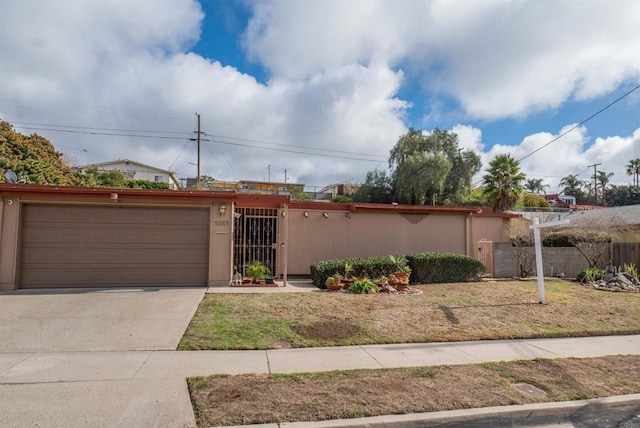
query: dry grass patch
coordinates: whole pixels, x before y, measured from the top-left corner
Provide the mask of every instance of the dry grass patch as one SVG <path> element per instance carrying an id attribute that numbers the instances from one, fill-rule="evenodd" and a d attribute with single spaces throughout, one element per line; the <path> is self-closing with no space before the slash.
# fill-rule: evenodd
<path id="1" fill-rule="evenodd" d="M 205 296 L 180 344 L 178 349 L 261 349 L 280 348 L 284 342 L 294 347 L 331 346 L 386 343 L 406 343 L 579 336 L 615 334 L 640 334 L 640 294 L 605 292 L 584 287 L 568 281 L 547 281 L 546 293 L 548 305 L 538 304 L 537 285 L 535 281 L 507 281 L 472 283 L 426 285 L 416 287 L 424 292 L 420 295 L 361 295 L 341 293 L 252 294 L 211 294 Z"/>
<path id="2" fill-rule="evenodd" d="M 612 356 L 602 358 L 582 359 L 538 360 L 459 366 L 445 366 L 401 369 L 363 370 L 283 375 L 253 375 L 201 377 L 188 379 L 191 398 L 199 427 L 302 421 L 315 421 L 394 414 L 417 413 L 457 409 L 583 399 L 640 392 L 640 356 Z M 517 383 L 527 383 L 545 391 L 547 396 L 538 397 L 524 393 L 513 387 Z"/>

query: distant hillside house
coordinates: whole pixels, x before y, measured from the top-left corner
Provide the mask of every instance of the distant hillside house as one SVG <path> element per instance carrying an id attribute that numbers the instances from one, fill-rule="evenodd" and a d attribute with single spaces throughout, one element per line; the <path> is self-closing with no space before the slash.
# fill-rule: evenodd
<path id="1" fill-rule="evenodd" d="M 237 191 L 238 193 L 282 195 L 288 194 L 295 190 L 304 191 L 304 184 L 294 183 L 269 182 L 244 180 L 236 181 L 222 181 L 214 180 L 203 183 L 202 188 L 206 190 L 225 191 Z M 197 182 L 196 178 L 187 178 L 187 189 L 195 187 Z"/>
<path id="2" fill-rule="evenodd" d="M 79 166 L 73 169 L 84 173 L 90 169 L 95 168 L 99 171 L 121 171 L 128 180 L 146 180 L 154 182 L 161 182 L 168 183 L 172 189 L 178 189 L 181 187 L 174 173 L 168 170 L 166 170 L 127 159 L 105 162 Z"/>
<path id="3" fill-rule="evenodd" d="M 348 183 L 336 183 L 327 186 L 321 189 L 319 193 L 326 193 L 331 195 L 331 197 L 340 196 L 351 197 L 358 190 L 360 186 L 354 184 Z"/>

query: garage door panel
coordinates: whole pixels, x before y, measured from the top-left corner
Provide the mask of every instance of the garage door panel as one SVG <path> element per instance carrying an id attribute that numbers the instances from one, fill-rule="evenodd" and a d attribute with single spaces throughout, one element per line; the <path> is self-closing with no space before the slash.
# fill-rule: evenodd
<path id="1" fill-rule="evenodd" d="M 31 288 L 79 287 L 151 285 L 146 282 L 150 275 L 161 275 L 166 281 L 153 285 L 183 285 L 187 284 L 202 285 L 201 278 L 207 275 L 207 270 L 197 266 L 179 266 L 151 270 L 131 269 L 123 267 L 115 271 L 109 269 L 88 267 L 82 268 L 71 268 L 63 272 L 55 270 L 29 270 L 24 279 L 29 283 Z M 86 282 L 89 277 L 91 282 Z"/>
<path id="2" fill-rule="evenodd" d="M 209 248 L 209 209 L 202 208 L 132 207 L 24 205 L 23 214 L 20 287 L 27 288 L 33 287 L 133 285 L 206 285 L 208 276 Z"/>
<path id="3" fill-rule="evenodd" d="M 27 269 L 41 264 L 68 264 L 72 265 L 80 263 L 85 264 L 99 260 L 98 265 L 111 264 L 121 265 L 143 263 L 155 264 L 162 263 L 174 263 L 176 259 L 175 251 L 181 251 L 180 259 L 188 259 L 194 263 L 206 263 L 208 259 L 206 247 L 195 248 L 186 246 L 160 249 L 150 246 L 137 246 L 133 248 L 122 248 L 118 247 L 108 248 L 96 245 L 91 246 L 85 245 L 77 247 L 61 247 L 57 248 L 45 247 L 31 247 L 23 249 L 23 267 Z M 56 268 L 56 265 L 47 268 Z"/>
<path id="4" fill-rule="evenodd" d="M 30 228 L 25 231 L 22 243 L 33 244 L 40 243 L 53 244 L 57 242 L 66 244 L 73 243 L 81 244 L 87 242 L 124 243 L 148 242 L 171 245 L 177 242 L 185 241 L 203 244 L 207 244 L 207 228 L 201 227 L 170 227 L 155 229 L 150 228 L 148 224 L 137 227 L 128 226 L 123 228 L 115 226 L 109 228 L 102 226 L 93 228 L 89 226 L 79 227 L 71 223 L 59 224 L 60 230 L 52 230 L 52 225 Z"/>

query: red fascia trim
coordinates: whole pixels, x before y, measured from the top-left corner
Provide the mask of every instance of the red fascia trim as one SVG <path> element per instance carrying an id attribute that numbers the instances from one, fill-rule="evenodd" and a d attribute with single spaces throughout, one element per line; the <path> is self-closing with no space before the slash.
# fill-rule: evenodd
<path id="1" fill-rule="evenodd" d="M 286 204 L 290 202 L 290 195 L 270 195 L 248 194 L 241 194 L 237 194 L 236 205 L 240 208 L 283 208 Z"/>
<path id="2" fill-rule="evenodd" d="M 311 210 L 326 211 L 351 211 L 350 206 L 353 204 L 347 203 L 324 202 L 304 201 L 291 201 L 289 205 L 289 209 Z"/>
<path id="3" fill-rule="evenodd" d="M 105 195 L 109 198 L 112 193 L 129 197 L 126 199 L 186 199 L 205 199 L 210 200 L 215 199 L 236 200 L 238 195 L 236 192 L 205 191 L 201 190 L 196 191 L 188 190 L 161 190 L 110 188 L 95 188 L 63 186 L 37 185 L 23 184 L 0 184 L 0 194 L 6 193 L 17 194 L 53 195 L 64 196 L 92 196 Z"/>
<path id="4" fill-rule="evenodd" d="M 378 204 L 351 204 L 351 211 L 377 211 L 388 212 L 411 213 L 465 213 L 467 214 L 478 213 L 478 208 L 460 207 L 455 207 L 411 205 L 400 205 Z"/>

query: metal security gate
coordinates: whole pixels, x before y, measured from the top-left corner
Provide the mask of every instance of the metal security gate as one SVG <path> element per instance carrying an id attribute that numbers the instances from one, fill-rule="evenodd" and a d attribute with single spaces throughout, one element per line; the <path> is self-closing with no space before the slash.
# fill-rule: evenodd
<path id="1" fill-rule="evenodd" d="M 267 267 L 272 275 L 276 274 L 277 263 L 276 262 L 278 237 L 277 233 L 278 209 L 258 208 L 237 208 L 236 211 L 234 229 L 234 256 L 233 260 L 234 268 L 234 272 L 240 272 L 244 277 L 246 268 L 255 261 L 260 261 Z"/>

